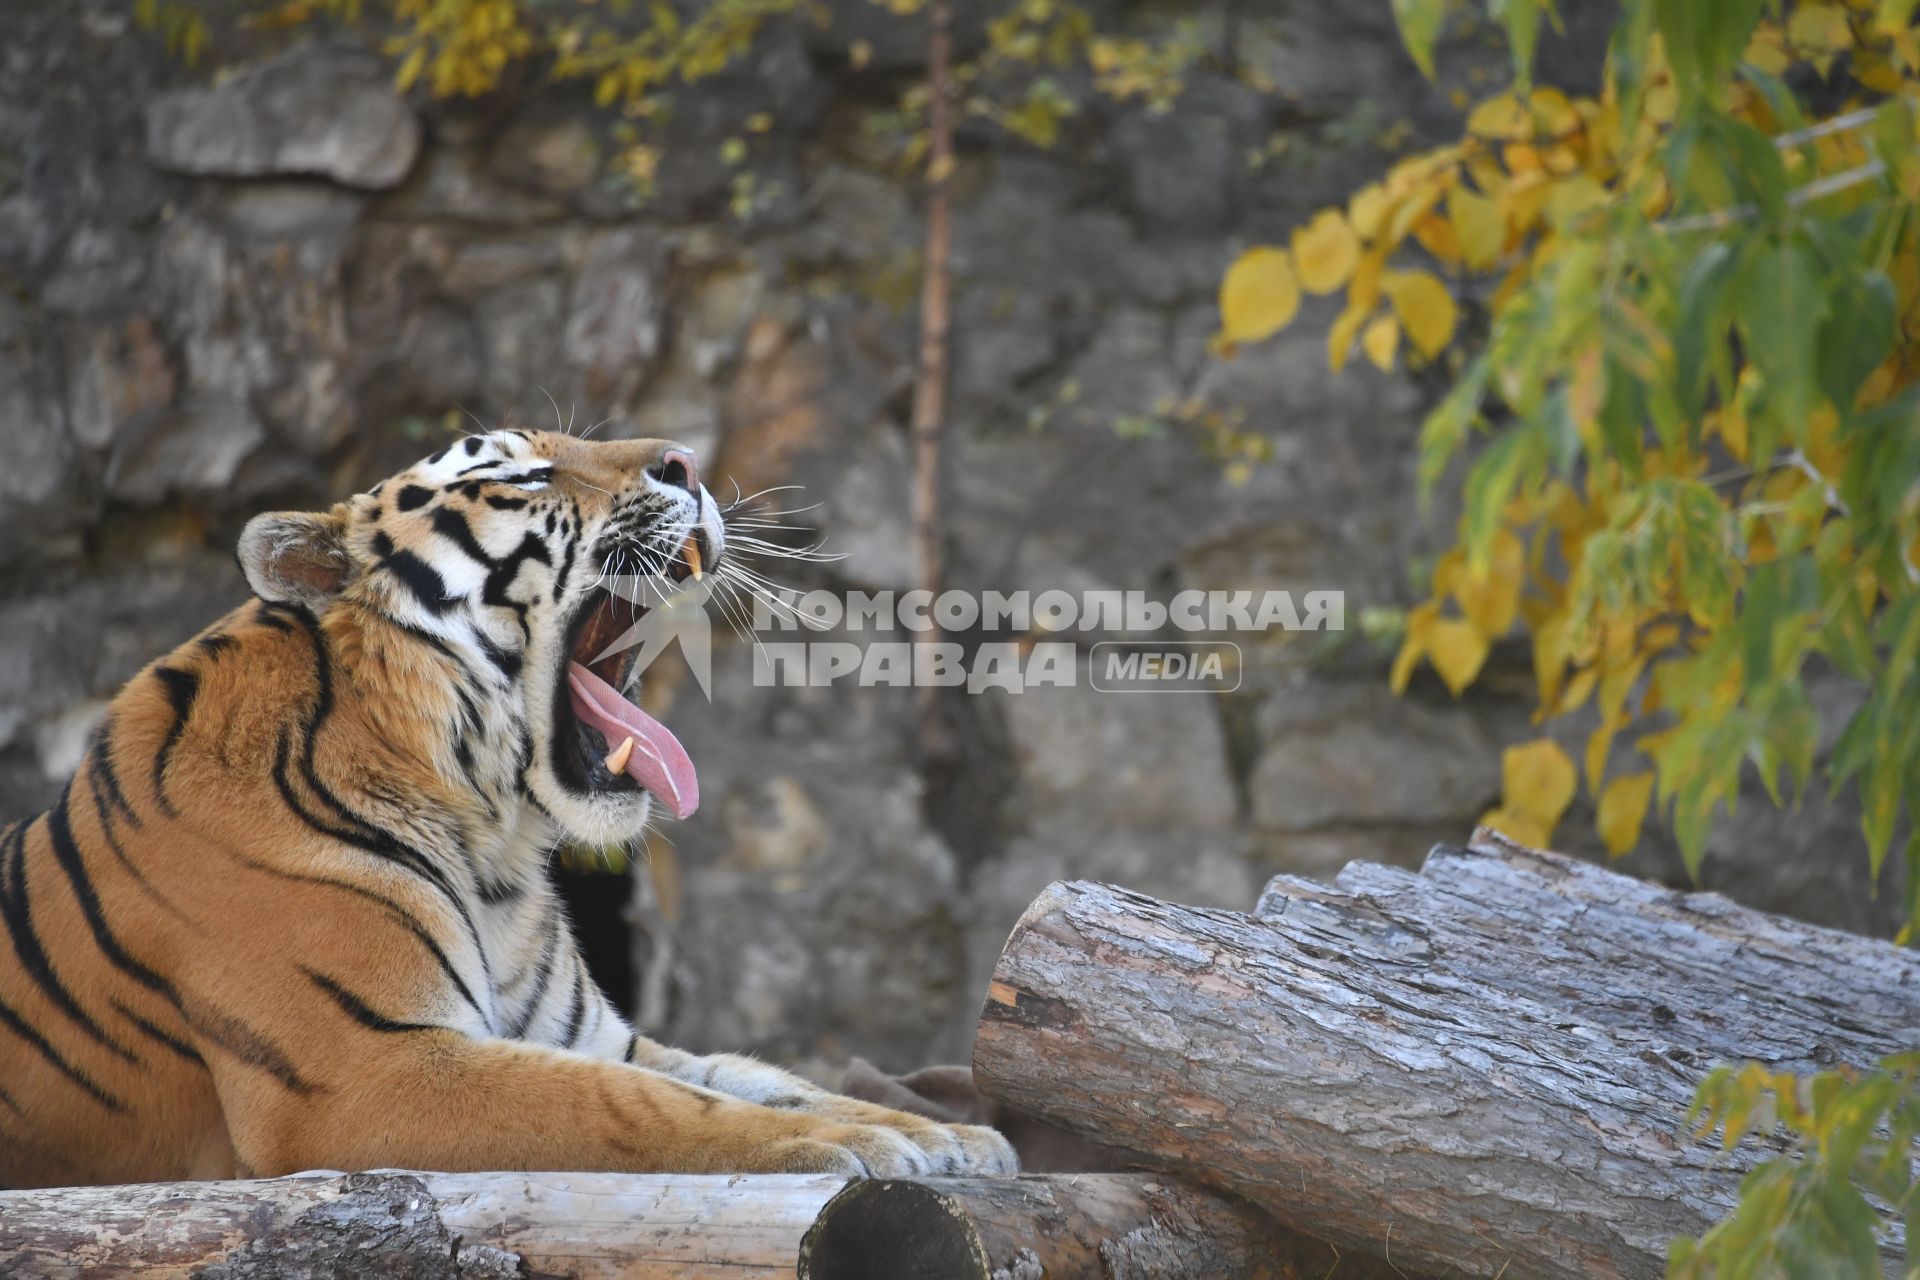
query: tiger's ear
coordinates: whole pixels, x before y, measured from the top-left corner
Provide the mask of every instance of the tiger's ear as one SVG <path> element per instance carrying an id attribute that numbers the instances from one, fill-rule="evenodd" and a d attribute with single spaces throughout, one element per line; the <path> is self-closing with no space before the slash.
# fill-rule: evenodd
<path id="1" fill-rule="evenodd" d="M 353 560 L 346 543 L 348 507 L 342 503 L 326 513 L 277 512 L 260 514 L 245 525 L 238 544 L 238 560 L 252 590 L 263 599 L 272 602 L 322 608 L 343 590 L 353 575 Z"/>

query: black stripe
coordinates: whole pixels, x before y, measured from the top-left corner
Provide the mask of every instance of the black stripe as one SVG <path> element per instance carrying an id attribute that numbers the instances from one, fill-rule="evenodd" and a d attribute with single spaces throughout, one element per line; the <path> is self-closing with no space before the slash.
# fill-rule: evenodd
<path id="1" fill-rule="evenodd" d="M 106 786 L 98 769 L 89 764 L 87 778 L 102 836 L 109 850 L 140 889 L 171 915 L 183 923 L 198 928 L 198 923 L 151 883 L 143 870 L 132 861 L 118 837 L 114 823 L 114 815 L 109 806 L 111 798 L 106 792 Z"/>
<path id="2" fill-rule="evenodd" d="M 482 633 L 476 631 L 474 638 L 485 655 L 509 682 L 516 678 L 522 668 L 523 660 L 519 653 L 497 645 Z"/>
<path id="3" fill-rule="evenodd" d="M 396 550 L 385 556 L 380 565 L 395 576 L 414 598 L 431 612 L 437 614 L 443 613 L 459 602 L 459 598 L 448 595 L 444 580 L 438 572 L 411 552 L 403 549 Z"/>
<path id="4" fill-rule="evenodd" d="M 228 634 L 213 634 L 198 638 L 197 645 L 209 655 L 217 657 L 221 653 L 236 643 L 235 638 Z"/>
<path id="5" fill-rule="evenodd" d="M 0 1088 L 0 1104 L 5 1106 L 16 1114 L 24 1117 L 25 1112 L 13 1098 L 4 1088 Z"/>
<path id="6" fill-rule="evenodd" d="M 230 855 L 251 869 L 289 881 L 331 888 L 356 895 L 381 907 L 431 954 L 446 977 L 484 1025 L 491 1029 L 491 1021 L 437 940 L 400 904 L 378 892 L 353 883 L 321 876 L 287 871 L 237 854 Z"/>
<path id="7" fill-rule="evenodd" d="M 570 538 L 566 540 L 561 564 L 553 586 L 552 598 L 555 603 L 559 602 L 575 562 L 577 547 L 577 539 Z"/>
<path id="8" fill-rule="evenodd" d="M 190 1029 L 213 1045 L 228 1052 L 245 1065 L 264 1071 L 291 1091 L 304 1096 L 321 1091 L 318 1086 L 302 1077 L 281 1049 L 257 1031 L 236 1019 L 215 1010 L 189 1010 L 184 1013 Z"/>
<path id="9" fill-rule="evenodd" d="M 317 986 L 328 994 L 344 1012 L 368 1029 L 383 1033 L 401 1033 L 425 1031 L 443 1031 L 449 1029 L 439 1025 L 396 1021 L 376 1012 L 357 996 L 330 978 L 302 965 L 302 971 Z"/>
<path id="10" fill-rule="evenodd" d="M 534 978 L 532 989 L 521 1014 L 506 1034 L 506 1039 L 519 1039 L 525 1034 L 540 1010 L 540 1006 L 550 982 L 554 965 L 559 950 L 550 931 L 543 945 L 539 966 Z"/>
<path id="11" fill-rule="evenodd" d="M 504 476 L 488 477 L 488 483 L 500 485 L 517 485 L 531 483 L 546 483 L 551 480 L 552 470 L 550 466 Z"/>
<path id="12" fill-rule="evenodd" d="M 120 785 L 111 758 L 111 737 L 113 722 L 109 718 L 96 733 L 91 751 L 92 764 L 90 772 L 98 777 L 115 809 L 119 810 L 130 827 L 139 828 L 143 822 L 128 802 Z"/>
<path id="13" fill-rule="evenodd" d="M 410 484 L 402 488 L 396 496 L 396 507 L 402 512 L 415 510 L 423 506 L 432 499 L 432 491 L 424 486 Z"/>
<path id="14" fill-rule="evenodd" d="M 629 1064 L 633 1064 L 636 1060 L 637 1047 L 639 1038 L 637 1031 L 630 1033 L 629 1044 L 624 1055 L 624 1061 Z"/>
<path id="15" fill-rule="evenodd" d="M 310 812 L 294 790 L 289 773 L 290 742 L 284 730 L 277 744 L 273 775 L 276 786 L 289 809 L 311 828 L 329 837 L 397 863 L 432 883 L 455 908 L 475 945 L 485 972 L 486 960 L 477 929 L 463 899 L 454 890 L 438 867 L 416 851 L 401 846 L 383 831 L 369 826 L 339 804 L 316 779 L 309 779 L 320 799 L 333 805 L 349 821 L 360 823 L 360 828 L 333 824 Z"/>
<path id="16" fill-rule="evenodd" d="M 561 1043 L 564 1047 L 573 1048 L 577 1040 L 586 1008 L 585 993 L 586 972 L 583 964 L 577 964 L 577 971 L 572 1003 L 568 1015 Z"/>
<path id="17" fill-rule="evenodd" d="M 112 1004 L 117 1012 L 150 1038 L 186 1060 L 197 1065 L 204 1066 L 204 1059 L 192 1046 L 169 1033 L 116 1000 Z"/>
<path id="18" fill-rule="evenodd" d="M 516 879 L 495 880 L 483 878 L 477 882 L 477 889 L 483 903 L 493 906 L 520 899 L 525 893 L 525 886 Z"/>
<path id="19" fill-rule="evenodd" d="M 152 969 L 129 954 L 117 938 L 105 918 L 100 902 L 73 837 L 67 810 L 71 789 L 70 783 L 68 791 L 47 817 L 50 842 L 55 857 L 68 879 L 97 945 L 110 963 L 131 979 L 177 1006 L 179 997 L 172 984 Z"/>
<path id="20" fill-rule="evenodd" d="M 500 465 L 506 460 L 496 459 L 479 462 L 466 466 L 456 473 L 456 479 L 467 476 L 473 473 Z"/>
<path id="21" fill-rule="evenodd" d="M 462 513 L 454 508 L 444 506 L 435 510 L 432 517 L 432 527 L 434 532 L 454 543 L 465 554 L 479 563 L 490 568 L 497 563 L 479 543 L 473 533 L 470 523 Z"/>
<path id="22" fill-rule="evenodd" d="M 522 509 L 530 505 L 530 500 L 502 495 L 488 495 L 485 500 L 493 508 L 503 510 L 517 510 Z"/>
<path id="23" fill-rule="evenodd" d="M 276 604 L 262 600 L 257 608 L 254 619 L 257 624 L 282 632 L 292 631 L 291 624 L 281 615 Z"/>
<path id="24" fill-rule="evenodd" d="M 16 829 L 8 850 L 10 869 L 5 893 L 0 898 L 0 920 L 8 929 L 16 956 L 47 998 L 91 1038 L 125 1061 L 138 1064 L 138 1057 L 110 1037 L 80 1006 L 54 969 L 34 929 L 24 861 L 24 840 L 28 826 L 24 824 Z"/>
<path id="25" fill-rule="evenodd" d="M 482 597 L 484 603 L 513 610 L 519 623 L 524 639 L 531 641 L 531 633 L 527 621 L 527 605 L 510 599 L 506 593 L 517 577 L 521 565 L 530 559 L 551 566 L 552 562 L 547 544 L 535 534 L 528 532 L 514 551 L 498 562 L 485 581 Z"/>
<path id="26" fill-rule="evenodd" d="M 3 1001 L 0 1001 L 0 1024 L 11 1030 L 39 1052 L 57 1070 L 109 1111 L 124 1112 L 126 1107 L 123 1101 L 99 1087 L 91 1079 L 65 1059 L 44 1037 Z"/>
<path id="27" fill-rule="evenodd" d="M 468 436 L 463 443 L 466 454 L 471 457 L 477 456 L 484 442 L 481 436 Z"/>
<path id="28" fill-rule="evenodd" d="M 177 812 L 165 794 L 164 775 L 169 758 L 185 728 L 199 687 L 199 678 L 195 673 L 166 666 L 156 666 L 152 672 L 165 688 L 172 706 L 174 719 L 156 754 L 153 765 L 153 783 L 159 808 L 169 817 L 178 817 Z"/>
<path id="29" fill-rule="evenodd" d="M 420 851 L 407 846 L 391 834 L 359 816 L 334 796 L 318 776 L 313 759 L 318 732 L 331 713 L 332 693 L 331 663 L 325 638 L 311 614 L 302 610 L 298 616 L 314 647 L 317 693 L 313 713 L 304 729 L 302 771 L 309 790 L 350 824 L 349 829 L 334 836 L 400 864 L 437 887 L 459 914 L 485 969 L 485 950 L 465 899 L 458 893 L 442 867 Z M 282 777 L 275 778 L 294 810 L 312 825 L 321 826 L 292 801 L 291 789 Z"/>

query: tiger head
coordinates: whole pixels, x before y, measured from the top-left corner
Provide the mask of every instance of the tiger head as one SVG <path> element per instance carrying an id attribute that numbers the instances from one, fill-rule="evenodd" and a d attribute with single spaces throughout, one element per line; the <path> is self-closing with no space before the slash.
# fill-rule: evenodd
<path id="1" fill-rule="evenodd" d="M 350 615 L 355 625 L 393 628 L 434 651 L 455 688 L 415 681 L 422 707 L 388 711 L 396 734 L 415 732 L 441 773 L 485 795 L 490 813 L 516 796 L 527 799 L 568 838 L 597 844 L 633 839 L 658 804 L 674 817 L 688 816 L 699 803 L 695 767 L 673 734 L 625 695 L 638 653 L 620 642 L 649 607 L 648 593 L 621 584 L 682 582 L 720 564 L 725 548 L 724 524 L 688 449 L 661 440 L 589 441 L 562 434 L 504 430 L 465 438 L 324 513 L 268 513 L 250 520 L 241 537 L 238 556 L 252 589 L 269 604 L 307 609 L 322 622 Z"/>

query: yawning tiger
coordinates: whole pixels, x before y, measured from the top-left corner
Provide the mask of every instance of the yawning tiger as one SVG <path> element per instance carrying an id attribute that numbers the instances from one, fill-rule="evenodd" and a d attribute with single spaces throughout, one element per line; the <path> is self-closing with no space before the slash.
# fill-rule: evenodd
<path id="1" fill-rule="evenodd" d="M 672 733 L 623 694 L 633 653 L 605 655 L 637 609 L 607 589 L 616 573 L 685 579 L 726 556 L 724 525 L 688 450 L 660 441 L 589 442 L 561 434 L 501 431 L 469 437 L 325 513 L 265 513 L 246 525 L 239 558 L 256 598 L 136 676 L 114 700 L 76 775 L 52 809 L 0 832 L 0 1187 L 269 1175 L 311 1167 L 674 1171 L 1003 1172 L 1015 1167 L 1011 1148 L 989 1128 L 944 1125 L 827 1093 L 785 1072 L 738 1056 L 693 1056 L 640 1037 L 591 982 L 543 868 L 557 841 L 630 841 L 657 807 L 683 818 L 699 803 L 696 769 Z"/>

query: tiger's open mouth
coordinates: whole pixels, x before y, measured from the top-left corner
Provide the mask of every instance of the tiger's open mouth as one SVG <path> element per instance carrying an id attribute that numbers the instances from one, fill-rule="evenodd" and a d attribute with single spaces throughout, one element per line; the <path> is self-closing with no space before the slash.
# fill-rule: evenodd
<path id="1" fill-rule="evenodd" d="M 603 584 L 590 593 L 568 625 L 567 660 L 556 681 L 553 710 L 555 767 L 562 781 L 577 791 L 648 791 L 674 818 L 686 818 L 699 806 L 698 777 L 690 757 L 673 733 L 624 694 L 643 647 L 629 632 L 650 612 L 646 603 L 625 598 Z M 695 529 L 665 575 L 677 583 L 698 572 L 705 539 Z M 628 643 L 616 653 L 607 651 L 625 638 Z"/>

